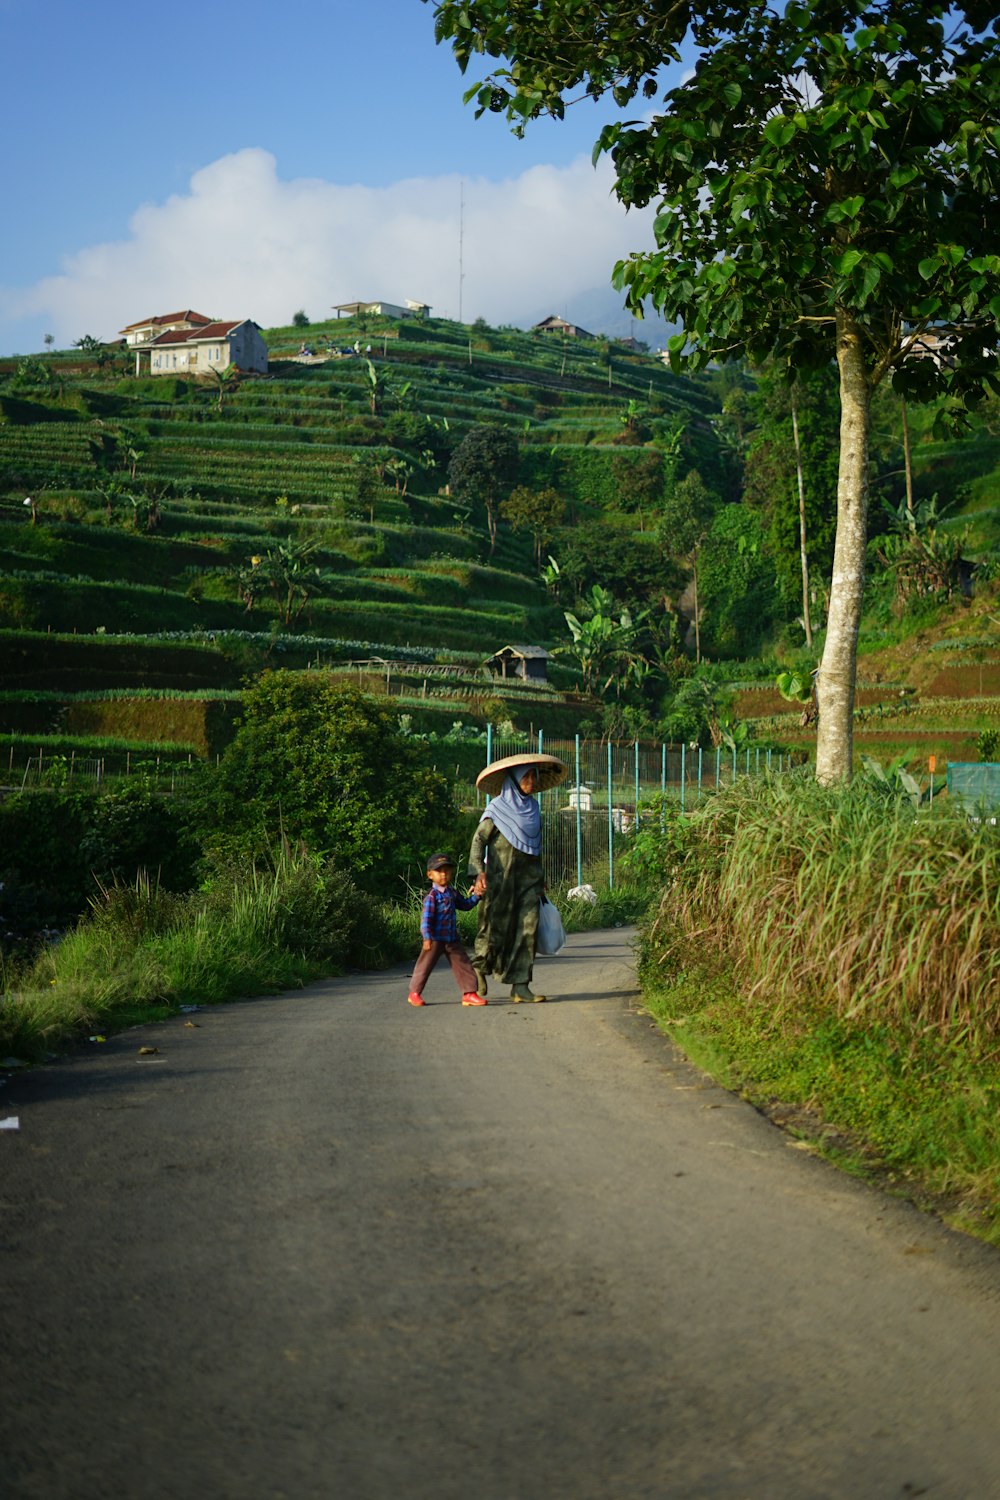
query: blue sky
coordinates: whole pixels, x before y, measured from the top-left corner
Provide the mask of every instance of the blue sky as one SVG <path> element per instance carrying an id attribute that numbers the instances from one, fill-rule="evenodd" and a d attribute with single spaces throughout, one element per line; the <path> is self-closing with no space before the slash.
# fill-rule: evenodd
<path id="1" fill-rule="evenodd" d="M 86 332 L 105 339 L 139 318 L 188 306 L 216 317 L 252 317 L 265 325 L 288 321 L 300 306 L 318 321 L 335 301 L 426 299 L 442 317 L 459 315 L 459 202 L 464 195 L 462 317 L 524 325 L 550 312 L 606 322 L 618 315 L 608 281 L 614 259 L 650 243 L 650 214 L 626 214 L 610 196 L 610 170 L 590 166 L 591 147 L 609 111 L 586 100 L 570 108 L 563 122 L 539 121 L 518 141 L 500 116 L 482 117 L 461 102 L 465 83 L 449 49 L 434 44 L 432 7 L 417 0 L 129 0 L 0 0 L 0 32 L 8 129 L 2 167 L 6 231 L 0 242 L 0 353 L 36 351 L 49 331 L 61 348 Z"/>

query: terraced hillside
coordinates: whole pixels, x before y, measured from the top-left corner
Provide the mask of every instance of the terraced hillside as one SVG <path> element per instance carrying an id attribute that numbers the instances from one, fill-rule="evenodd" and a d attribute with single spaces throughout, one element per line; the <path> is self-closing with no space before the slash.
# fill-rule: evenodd
<path id="1" fill-rule="evenodd" d="M 530 537 L 501 525 L 492 551 L 479 507 L 459 504 L 446 492 L 447 459 L 469 429 L 494 420 L 517 433 L 521 483 L 558 489 L 575 517 L 596 513 L 614 491 L 615 473 L 644 450 L 621 442 L 640 404 L 650 432 L 680 432 L 707 472 L 716 461 L 715 400 L 705 385 L 676 378 L 656 359 L 595 341 L 550 341 L 540 336 L 444 323 L 373 320 L 308 329 L 312 355 L 299 357 L 301 329 L 273 330 L 269 376 L 244 380 L 234 389 L 166 377 L 140 379 L 70 354 L 0 365 L 0 636 L 4 658 L 2 731 L 71 736 L 72 726 L 101 719 L 92 707 L 82 714 L 73 694 L 147 690 L 195 693 L 208 705 L 269 661 L 391 662 L 387 684 L 422 713 L 504 714 L 538 723 L 542 703 L 563 731 L 585 709 L 572 670 L 555 662 L 548 688 L 495 683 L 480 672 L 484 657 L 511 641 L 554 646 L 565 625 L 539 577 Z M 204 752 L 218 743 L 225 716 L 195 731 L 180 708 L 141 709 L 109 696 L 101 728 L 134 736 L 141 722 Z M 453 671 L 427 679 L 402 670 L 405 662 L 448 662 Z M 356 339 L 371 345 L 372 359 L 343 353 Z M 27 707 L 31 692 L 56 694 Z"/>
<path id="2" fill-rule="evenodd" d="M 984 582 L 973 597 L 943 608 L 933 623 L 898 642 L 886 643 L 873 627 L 862 633 L 854 729 L 855 764 L 867 755 L 884 764 L 899 759 L 926 781 L 932 756 L 939 777 L 951 762 L 1000 760 L 1000 585 Z M 748 720 L 759 737 L 775 736 L 784 745 L 813 756 L 816 738 L 815 727 L 802 724 L 803 706 L 787 703 L 773 685 L 747 682 L 735 685 L 734 707 L 739 717 Z M 982 744 L 992 741 L 994 747 L 984 754 Z"/>

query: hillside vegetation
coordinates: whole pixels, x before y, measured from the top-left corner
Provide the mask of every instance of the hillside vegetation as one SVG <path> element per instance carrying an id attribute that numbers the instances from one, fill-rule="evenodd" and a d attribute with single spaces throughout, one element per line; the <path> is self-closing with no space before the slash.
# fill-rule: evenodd
<path id="1" fill-rule="evenodd" d="M 0 363 L 0 722 L 12 767 L 32 737 L 46 736 L 47 750 L 86 753 L 101 736 L 127 747 L 173 743 L 198 756 L 218 754 L 231 735 L 240 684 L 268 666 L 326 665 L 397 696 L 422 730 L 489 721 L 711 744 L 747 735 L 809 751 L 814 736 L 772 686 L 779 665 L 805 676 L 819 658 L 832 542 L 835 405 L 832 382 L 814 377 L 798 392 L 811 574 L 812 646 L 804 641 L 796 493 L 787 390 L 767 372 L 753 380 L 738 370 L 678 378 L 652 355 L 611 343 L 428 320 L 363 319 L 269 330 L 270 374 L 229 382 L 134 376 L 131 355 L 113 348 Z M 898 402 L 886 395 L 879 406 L 869 614 L 862 640 L 859 742 L 891 754 L 969 758 L 990 718 L 1000 661 L 988 595 L 996 554 L 1000 441 L 990 410 L 970 437 L 935 438 L 932 413 L 910 412 L 913 526 L 892 525 L 905 500 Z M 542 684 L 492 678 L 482 668 L 491 652 L 515 642 L 557 650 Z M 907 655 L 906 641 L 936 649 L 937 674 Z M 979 569 L 975 598 L 962 596 L 971 567 Z M 500 437 L 515 454 L 505 470 Z"/>

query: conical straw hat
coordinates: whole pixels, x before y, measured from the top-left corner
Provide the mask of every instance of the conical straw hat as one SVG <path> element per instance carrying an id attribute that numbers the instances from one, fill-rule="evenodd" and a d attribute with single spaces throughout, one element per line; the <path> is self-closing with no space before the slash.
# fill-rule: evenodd
<path id="1" fill-rule="evenodd" d="M 545 791 L 561 783 L 568 774 L 568 767 L 554 755 L 524 752 L 493 761 L 477 775 L 476 786 L 490 796 L 499 795 L 508 772 L 531 766 L 537 767 L 539 774 L 539 790 Z"/>

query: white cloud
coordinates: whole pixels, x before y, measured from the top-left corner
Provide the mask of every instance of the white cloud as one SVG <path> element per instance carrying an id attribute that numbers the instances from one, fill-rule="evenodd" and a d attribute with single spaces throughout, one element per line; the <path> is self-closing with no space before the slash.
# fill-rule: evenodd
<path id="1" fill-rule="evenodd" d="M 408 297 L 428 301 L 438 316 L 459 316 L 459 177 L 409 179 L 381 189 L 312 179 L 280 180 L 274 156 L 260 148 L 248 148 L 216 160 L 193 175 L 188 193 L 140 207 L 132 216 L 128 239 L 86 248 L 66 259 L 63 272 L 23 289 L 7 289 L 0 298 L 0 325 L 41 317 L 61 348 L 84 333 L 109 338 L 126 324 L 156 313 L 188 306 L 217 317 L 251 317 L 265 326 L 288 322 L 299 307 L 315 322 L 328 316 L 331 303 L 380 297 L 399 303 Z M 462 316 L 516 323 L 540 305 L 559 311 L 579 293 L 607 283 L 615 259 L 651 244 L 650 214 L 624 211 L 611 194 L 611 168 L 582 157 L 564 168 L 534 167 L 505 182 L 465 179 Z"/>

